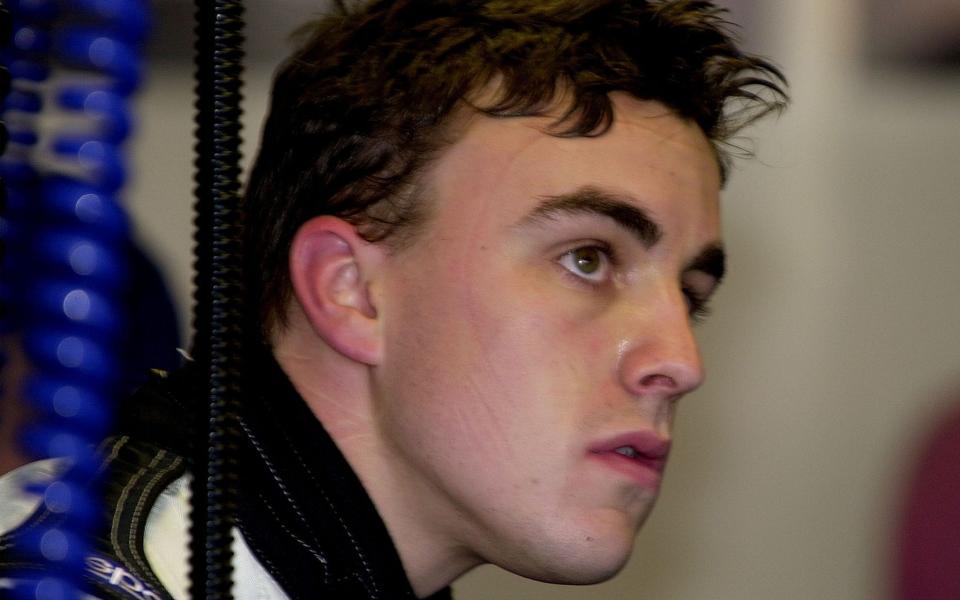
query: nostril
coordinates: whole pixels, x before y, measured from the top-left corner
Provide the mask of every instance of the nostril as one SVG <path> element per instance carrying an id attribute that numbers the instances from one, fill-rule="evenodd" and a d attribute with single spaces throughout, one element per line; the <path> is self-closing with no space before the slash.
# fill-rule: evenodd
<path id="1" fill-rule="evenodd" d="M 676 381 L 672 378 L 666 375 L 660 374 L 653 374 L 645 376 L 641 379 L 640 383 L 643 388 L 659 387 L 670 388 L 678 387 Z"/>

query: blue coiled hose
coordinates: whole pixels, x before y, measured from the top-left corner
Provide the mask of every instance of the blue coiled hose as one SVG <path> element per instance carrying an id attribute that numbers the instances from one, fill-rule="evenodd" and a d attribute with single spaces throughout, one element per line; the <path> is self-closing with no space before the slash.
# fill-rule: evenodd
<path id="1" fill-rule="evenodd" d="M 5 285 L 5 278 L 6 274 L 3 268 L 6 262 L 9 250 L 7 241 L 9 226 L 9 222 L 7 218 L 8 197 L 6 184 L 0 176 L 0 338 L 10 338 L 13 329 L 10 314 L 10 289 L 9 284 Z M 4 2 L 0 0 L 0 47 L 7 47 L 12 36 L 12 17 Z M 0 63 L 0 104 L 5 102 L 10 89 L 11 77 L 8 68 Z M 9 132 L 4 122 L 0 121 L 0 156 L 5 152 L 9 141 Z M 4 346 L 0 344 L 0 374 L 9 362 L 9 358 L 4 351 Z M 7 392 L 0 387 L 0 398 Z"/>
<path id="2" fill-rule="evenodd" d="M 122 389 L 124 369 L 121 343 L 126 326 L 124 305 L 129 283 L 126 245 L 130 226 L 117 195 L 128 176 L 121 147 L 131 131 L 130 96 L 142 79 L 141 47 L 150 24 L 147 0 L 15 0 L 8 3 L 13 16 L 12 43 L 3 60 L 12 74 L 12 90 L 2 110 L 10 130 L 10 148 L 0 163 L 0 171 L 8 185 L 8 207 L 2 232 L 7 248 L 2 298 L 10 307 L 7 328 L 19 337 L 33 371 L 23 390 L 41 418 L 23 435 L 27 451 L 36 458 L 65 457 L 71 466 L 57 481 L 37 491 L 48 509 L 65 517 L 58 526 L 38 531 L 28 546 L 49 564 L 51 576 L 21 585 L 16 592 L 28 598 L 74 598 L 88 548 L 84 538 L 96 524 L 97 488 L 89 485 L 100 463 L 92 447 L 108 432 L 113 404 Z M 55 130 L 44 130 L 39 111 L 59 113 L 64 123 Z"/>

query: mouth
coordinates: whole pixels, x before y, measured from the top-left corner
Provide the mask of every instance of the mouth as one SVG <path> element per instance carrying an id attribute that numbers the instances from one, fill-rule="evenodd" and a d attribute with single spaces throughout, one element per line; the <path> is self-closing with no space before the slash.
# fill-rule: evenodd
<path id="1" fill-rule="evenodd" d="M 670 441 L 659 437 L 651 431 L 638 431 L 608 439 L 590 448 L 590 456 L 596 459 L 642 486 L 654 490 L 659 488 L 669 453 Z"/>

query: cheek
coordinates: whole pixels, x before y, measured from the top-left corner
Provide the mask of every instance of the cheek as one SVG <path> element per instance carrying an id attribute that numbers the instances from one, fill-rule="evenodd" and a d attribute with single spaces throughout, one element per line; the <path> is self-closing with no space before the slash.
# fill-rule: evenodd
<path id="1" fill-rule="evenodd" d="M 465 310 L 460 319 L 470 366 L 463 379 L 472 419 L 471 430 L 465 433 L 467 438 L 481 437 L 475 443 L 511 460 L 511 464 L 543 467 L 579 457 L 581 440 L 578 432 L 595 411 L 604 409 L 597 399 L 612 397 L 601 389 L 609 369 L 602 366 L 609 348 L 602 333 L 575 317 L 557 296 L 543 293 L 543 287 L 523 280 L 504 278 L 505 286 L 490 294 L 491 287 L 474 287 L 470 294 L 461 298 Z"/>
<path id="2" fill-rule="evenodd" d="M 457 444 L 509 457 L 545 442 L 558 449 L 605 400 L 616 397 L 607 387 L 616 359 L 609 328 L 595 306 L 585 304 L 583 297 L 551 280 L 552 274 L 523 268 L 516 257 L 498 255 L 475 239 L 458 245 L 437 239 L 436 246 L 399 266 L 400 275 L 390 290 L 398 314 L 391 313 L 386 333 L 388 382 L 382 388 L 391 392 L 387 407 L 411 439 L 435 434 Z"/>
<path id="3" fill-rule="evenodd" d="M 456 442 L 477 436 L 473 431 L 480 427 L 491 427 L 477 420 L 477 413 L 487 406 L 490 397 L 504 391 L 490 388 L 499 381 L 494 371 L 498 361 L 492 360 L 486 343 L 487 332 L 498 327 L 496 315 L 484 311 L 473 297 L 475 288 L 461 265 L 432 260 L 421 272 L 429 273 L 429 277 L 406 276 L 394 290 L 392 311 L 385 331 L 386 347 L 382 387 L 383 407 L 392 424 L 400 426 L 410 436 L 437 435 Z"/>
<path id="4" fill-rule="evenodd" d="M 457 265 L 444 265 L 441 276 L 431 278 L 442 285 L 404 285 L 402 314 L 398 315 L 397 330 L 388 332 L 390 382 L 383 388 L 402 391 L 403 397 L 390 400 L 391 419 L 402 428 L 405 437 L 437 436 L 446 444 L 454 444 L 475 455 L 479 451 L 509 460 L 536 443 L 546 427 L 552 430 L 568 427 L 572 407 L 562 397 L 571 394 L 570 374 L 582 368 L 572 353 L 561 348 L 560 340 L 570 328 L 551 315 L 557 309 L 551 300 L 539 298 L 523 281 L 487 269 L 488 277 L 470 261 L 460 260 Z"/>

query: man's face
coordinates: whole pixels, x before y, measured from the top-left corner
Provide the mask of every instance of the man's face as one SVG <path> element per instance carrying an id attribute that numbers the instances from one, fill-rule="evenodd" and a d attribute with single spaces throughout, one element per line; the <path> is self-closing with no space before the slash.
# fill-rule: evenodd
<path id="1" fill-rule="evenodd" d="M 385 338 L 384 360 L 373 373 L 378 423 L 409 497 L 418 499 L 409 516 L 429 524 L 432 536 L 475 561 L 491 562 L 528 577 L 556 582 L 591 583 L 611 577 L 627 560 L 637 530 L 655 504 L 677 399 L 700 385 L 704 372 L 691 328 L 691 308 L 710 295 L 722 273 L 718 216 L 719 171 L 712 148 L 698 127 L 672 115 L 664 106 L 617 95 L 613 129 L 596 138 L 556 138 L 543 132 L 551 121 L 545 118 L 475 119 L 463 135 L 428 169 L 425 188 L 434 213 L 415 243 L 390 257 L 383 286 L 374 291 Z"/>

